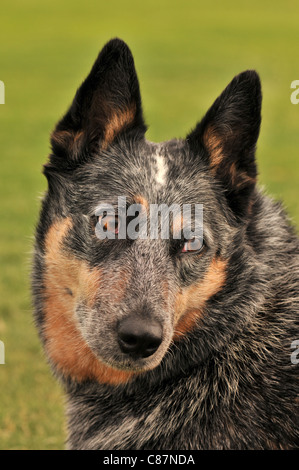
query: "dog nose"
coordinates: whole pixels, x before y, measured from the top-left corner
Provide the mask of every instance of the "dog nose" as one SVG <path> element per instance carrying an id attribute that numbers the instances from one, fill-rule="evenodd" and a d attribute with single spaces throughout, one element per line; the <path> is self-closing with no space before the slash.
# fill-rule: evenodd
<path id="1" fill-rule="evenodd" d="M 153 320 L 147 321 L 138 317 L 131 317 L 124 318 L 118 325 L 118 341 L 121 349 L 125 354 L 129 354 L 135 358 L 144 358 L 150 356 L 156 352 L 162 341 L 162 328 L 159 322 Z"/>

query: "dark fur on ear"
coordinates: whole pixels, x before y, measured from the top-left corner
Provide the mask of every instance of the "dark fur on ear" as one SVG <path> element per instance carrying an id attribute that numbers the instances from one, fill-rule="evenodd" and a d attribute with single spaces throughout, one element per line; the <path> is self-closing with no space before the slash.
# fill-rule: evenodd
<path id="1" fill-rule="evenodd" d="M 261 118 L 261 103 L 262 99 L 260 79 L 256 71 L 245 71 L 234 78 L 214 103 L 205 116 L 188 137 L 190 148 L 197 155 L 201 154 L 204 147 L 204 158 L 209 166 L 214 177 L 222 183 L 230 207 L 239 220 L 246 218 L 252 193 L 256 182 L 257 170 L 255 160 L 255 150 L 260 128 Z"/>
<path id="2" fill-rule="evenodd" d="M 145 134 L 146 128 L 143 119 L 139 84 L 131 51 L 123 41 L 118 39 L 113 39 L 106 44 L 100 53 L 90 73 L 77 92 L 70 108 L 64 117 L 57 125 L 51 137 L 53 155 L 51 159 L 52 164 L 56 163 L 62 168 L 68 168 L 74 163 L 85 159 L 92 152 L 101 148 L 106 148 L 115 138 L 119 134 L 124 131 L 134 130 L 135 134 Z"/>

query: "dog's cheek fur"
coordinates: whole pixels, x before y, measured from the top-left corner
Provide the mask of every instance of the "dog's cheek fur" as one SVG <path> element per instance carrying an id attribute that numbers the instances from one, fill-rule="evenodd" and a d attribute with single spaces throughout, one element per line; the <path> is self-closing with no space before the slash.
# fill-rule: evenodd
<path id="1" fill-rule="evenodd" d="M 219 292 L 224 285 L 226 280 L 227 261 L 215 256 L 212 261 L 203 279 L 194 283 L 186 288 L 182 288 L 176 296 L 175 307 L 174 309 L 175 313 L 174 324 L 175 322 L 174 341 L 185 335 L 195 327 L 204 313 L 205 306 L 209 299 Z"/>
<path id="2" fill-rule="evenodd" d="M 43 335 L 47 354 L 58 373 L 79 382 L 90 379 L 115 385 L 127 382 L 131 376 L 131 372 L 118 371 L 106 365 L 97 358 L 81 334 L 79 322 L 75 315 L 76 306 L 81 300 L 92 309 L 101 282 L 101 271 L 95 268 L 91 269 L 85 262 L 65 254 L 62 249 L 62 242 L 72 225 L 71 219 L 67 218 L 55 222 L 50 229 L 46 237 L 44 280 L 44 312 Z"/>

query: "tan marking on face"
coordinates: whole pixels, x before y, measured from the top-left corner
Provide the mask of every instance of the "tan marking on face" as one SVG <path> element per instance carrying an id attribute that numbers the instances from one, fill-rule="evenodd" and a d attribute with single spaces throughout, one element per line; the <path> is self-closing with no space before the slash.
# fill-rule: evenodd
<path id="1" fill-rule="evenodd" d="M 132 123 L 135 117 L 136 113 L 136 104 L 132 103 L 128 108 L 122 111 L 117 111 L 111 116 L 105 129 L 104 140 L 102 146 L 103 149 L 106 149 L 108 145 L 112 142 L 117 134 L 126 127 Z"/>
<path id="2" fill-rule="evenodd" d="M 174 333 L 173 339 L 176 340 L 180 339 L 180 337 L 184 336 L 187 332 L 192 330 L 194 327 L 197 321 L 201 318 L 202 312 L 201 310 L 197 309 L 192 309 L 194 310 L 187 311 L 182 317 L 179 321 L 175 328 Z"/>
<path id="3" fill-rule="evenodd" d="M 204 309 L 206 302 L 222 288 L 226 280 L 226 275 L 227 261 L 215 257 L 212 261 L 210 267 L 202 280 L 197 283 L 182 289 L 177 296 L 175 305 L 174 332 L 174 340 L 178 339 L 194 327 L 203 314 Z"/>
<path id="4" fill-rule="evenodd" d="M 212 173 L 215 175 L 217 171 L 218 166 L 220 165 L 224 158 L 223 148 L 223 144 L 221 139 L 216 133 L 214 129 L 210 125 L 206 130 L 203 137 L 203 141 L 205 146 L 210 154 L 210 165 Z"/>
<path id="5" fill-rule="evenodd" d="M 46 237 L 45 276 L 44 310 L 45 314 L 43 331 L 45 339 L 45 348 L 47 353 L 60 372 L 80 382 L 89 379 L 94 379 L 98 381 L 114 385 L 127 382 L 133 374 L 133 372 L 119 371 L 101 362 L 94 354 L 84 339 L 80 332 L 77 319 L 75 317 L 75 305 L 79 298 L 85 300 L 90 307 L 94 304 L 98 290 L 101 284 L 101 271 L 97 269 L 91 269 L 84 261 L 75 259 L 62 251 L 61 243 L 72 225 L 71 219 L 63 219 L 53 224 Z"/>
<path id="6" fill-rule="evenodd" d="M 149 204 L 146 198 L 145 198 L 141 195 L 136 195 L 134 198 L 135 203 L 138 204 L 142 205 L 147 212 L 149 212 Z"/>
<path id="7" fill-rule="evenodd" d="M 180 237 L 181 235 L 181 231 L 183 230 L 184 224 L 184 216 L 183 211 L 182 213 L 178 215 L 174 215 L 173 219 L 172 226 L 173 237 L 178 236 Z"/>
<path id="8" fill-rule="evenodd" d="M 163 305 L 166 309 L 167 308 L 169 301 L 170 292 L 169 291 L 169 282 L 166 280 L 162 280 L 161 283 L 161 289 L 163 301 Z"/>

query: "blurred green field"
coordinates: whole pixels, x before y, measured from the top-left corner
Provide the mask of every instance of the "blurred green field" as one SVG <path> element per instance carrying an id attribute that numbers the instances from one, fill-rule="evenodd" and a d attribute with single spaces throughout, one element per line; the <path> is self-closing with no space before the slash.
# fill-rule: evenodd
<path id="1" fill-rule="evenodd" d="M 259 72 L 263 86 L 263 120 L 257 155 L 259 163 L 260 181 L 276 198 L 282 198 L 295 224 L 299 223 L 298 177 L 299 173 L 299 105 L 290 104 L 291 82 L 299 78 L 298 49 L 299 30 L 298 25 L 299 3 L 291 0 L 239 2 L 235 0 L 207 2 L 192 0 L 185 2 L 174 0 L 142 2 L 135 0 L 86 1 L 30 0 L 1 0 L 0 55 L 0 78 L 6 86 L 5 105 L 0 105 L 0 257 L 0 340 L 5 342 L 6 364 L 0 366 L 0 449 L 60 449 L 64 448 L 65 430 L 63 410 L 64 398 L 60 388 L 52 377 L 43 356 L 32 320 L 29 276 L 32 239 L 39 208 L 39 199 L 46 187 L 41 169 L 49 151 L 49 134 L 58 118 L 65 112 L 77 87 L 89 71 L 101 47 L 111 38 L 117 36 L 125 40 L 132 49 L 141 85 L 145 115 L 149 125 L 148 138 L 154 141 L 185 136 L 235 74 L 252 67 Z"/>

